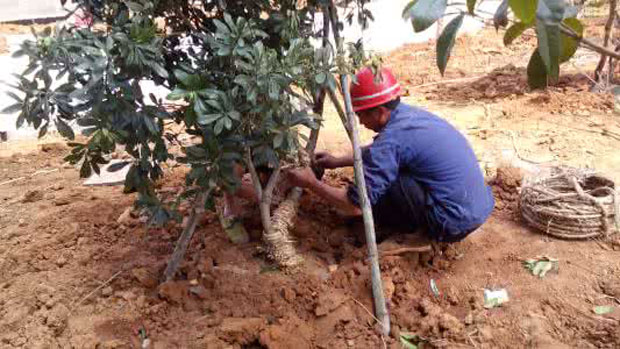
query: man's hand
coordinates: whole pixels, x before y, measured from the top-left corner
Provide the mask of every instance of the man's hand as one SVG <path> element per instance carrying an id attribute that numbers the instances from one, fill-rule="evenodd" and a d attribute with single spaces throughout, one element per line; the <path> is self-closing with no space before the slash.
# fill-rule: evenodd
<path id="1" fill-rule="evenodd" d="M 286 171 L 287 181 L 293 186 L 304 188 L 308 188 L 314 186 L 317 181 L 318 181 L 313 171 L 308 167 L 303 167 L 305 168 L 293 169 Z"/>
<path id="2" fill-rule="evenodd" d="M 341 167 L 340 160 L 339 158 L 335 157 L 330 154 L 326 152 L 318 152 L 315 154 L 315 158 L 316 164 L 326 169 L 332 169 L 336 168 Z"/>

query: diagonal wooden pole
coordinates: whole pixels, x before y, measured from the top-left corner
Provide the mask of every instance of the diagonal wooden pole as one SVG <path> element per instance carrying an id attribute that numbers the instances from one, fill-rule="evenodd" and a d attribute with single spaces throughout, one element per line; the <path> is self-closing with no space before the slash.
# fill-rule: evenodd
<path id="1" fill-rule="evenodd" d="M 376 316 L 381 324 L 381 331 L 384 335 L 388 335 L 390 331 L 390 321 L 384 296 L 379 264 L 379 258 L 377 249 L 375 229 L 371 206 L 368 197 L 364 175 L 358 125 L 357 119 L 353 111 L 350 93 L 350 78 L 346 73 L 340 76 L 342 90 L 344 98 L 348 127 L 351 132 L 354 157 L 354 164 L 356 183 L 359 195 L 365 229 L 365 234 L 371 269 L 372 290 Z M 343 41 L 339 33 L 337 9 L 335 5 L 334 0 L 330 0 L 329 12 L 332 24 L 332 28 L 338 51 L 339 57 L 344 57 Z"/>
<path id="2" fill-rule="evenodd" d="M 164 272 L 163 281 L 165 282 L 172 281 L 179 267 L 183 260 L 188 247 L 198 223 L 198 214 L 204 211 L 205 204 L 210 196 L 211 189 L 209 189 L 204 192 L 199 193 L 195 201 L 188 219 L 188 223 L 181 234 L 176 244 L 175 248 Z"/>

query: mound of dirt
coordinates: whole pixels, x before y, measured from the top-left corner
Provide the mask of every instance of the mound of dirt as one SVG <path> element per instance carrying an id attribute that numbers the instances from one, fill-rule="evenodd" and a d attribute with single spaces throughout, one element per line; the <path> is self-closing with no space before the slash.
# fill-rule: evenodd
<path id="1" fill-rule="evenodd" d="M 498 167 L 495 178 L 489 183 L 492 187 L 496 202 L 495 208 L 499 211 L 507 211 L 516 212 L 518 208 L 519 192 L 523 180 L 524 174 L 521 169 L 514 167 Z"/>

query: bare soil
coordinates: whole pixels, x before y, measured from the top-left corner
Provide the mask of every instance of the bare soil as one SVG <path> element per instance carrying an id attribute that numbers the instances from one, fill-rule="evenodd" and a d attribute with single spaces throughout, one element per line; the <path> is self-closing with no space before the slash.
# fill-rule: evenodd
<path id="1" fill-rule="evenodd" d="M 151 348 L 400 348 L 399 333 L 413 333 L 426 337 L 431 347 L 516 348 L 620 348 L 620 265 L 618 240 L 562 241 L 532 231 L 520 220 L 516 206 L 519 182 L 538 168 L 560 163 L 598 168 L 619 181 L 620 159 L 618 152 L 620 126 L 611 95 L 587 93 L 588 80 L 577 71 L 567 71 L 560 85 L 545 91 L 528 91 L 523 70 L 533 43 L 525 40 L 506 50 L 492 29 L 471 37 L 459 38 L 444 81 L 434 69 L 433 45 L 412 45 L 393 53 L 388 59 L 410 92 L 404 101 L 425 107 L 450 120 L 468 136 L 492 185 L 499 205 L 489 221 L 467 239 L 440 255 L 426 256 L 411 254 L 383 257 L 381 264 L 393 328 L 390 337 L 380 338 L 375 330 L 366 248 L 358 242 L 356 228 L 311 194 L 304 195 L 294 233 L 299 253 L 306 259 L 301 269 L 292 273 L 279 272 L 262 254 L 259 241 L 260 222 L 250 206 L 246 225 L 254 240 L 242 246 L 229 244 L 213 213 L 203 216 L 176 281 L 162 284 L 159 279 L 183 226 L 177 222 L 160 229 L 146 227 L 131 209 L 135 196 L 122 194 L 119 187 L 83 187 L 76 170 L 61 160 L 68 150 L 61 144 L 49 144 L 38 150 L 23 145 L 0 153 L 0 348 L 140 348 L 144 342 L 140 334 L 148 336 Z M 337 152 L 346 152 L 346 137 L 337 126 L 337 118 L 329 108 L 320 147 Z M 543 255 L 559 259 L 560 270 L 540 280 L 522 267 L 522 260 Z M 498 308 L 483 308 L 483 289 L 507 289 L 511 301 Z M 185 173 L 179 168 L 169 171 L 160 188 L 171 195 L 179 191 Z M 353 174 L 348 170 L 327 173 L 326 180 L 333 184 L 345 184 Z M 613 305 L 613 312 L 596 316 L 594 306 Z M 579 68 L 591 72 L 589 54 L 580 52 L 583 62 Z M 445 82 L 452 79 L 474 77 L 470 81 Z M 431 279 L 437 284 L 438 296 L 430 288 Z M 369 141 L 373 134 L 364 131 L 363 138 Z M 188 211 L 189 202 L 180 209 Z"/>

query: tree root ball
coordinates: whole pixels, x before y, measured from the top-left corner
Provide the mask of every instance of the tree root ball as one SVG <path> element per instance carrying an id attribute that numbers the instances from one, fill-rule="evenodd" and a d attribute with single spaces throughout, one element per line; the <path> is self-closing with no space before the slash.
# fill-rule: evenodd
<path id="1" fill-rule="evenodd" d="M 287 268 L 293 268 L 299 265 L 304 260 L 297 253 L 294 246 L 294 240 L 290 237 L 289 230 L 292 226 L 294 220 L 297 215 L 298 200 L 290 196 L 279 205 L 279 206 L 274 212 L 271 219 L 271 229 L 263 234 L 263 239 L 266 245 L 270 257 L 282 267 Z"/>

